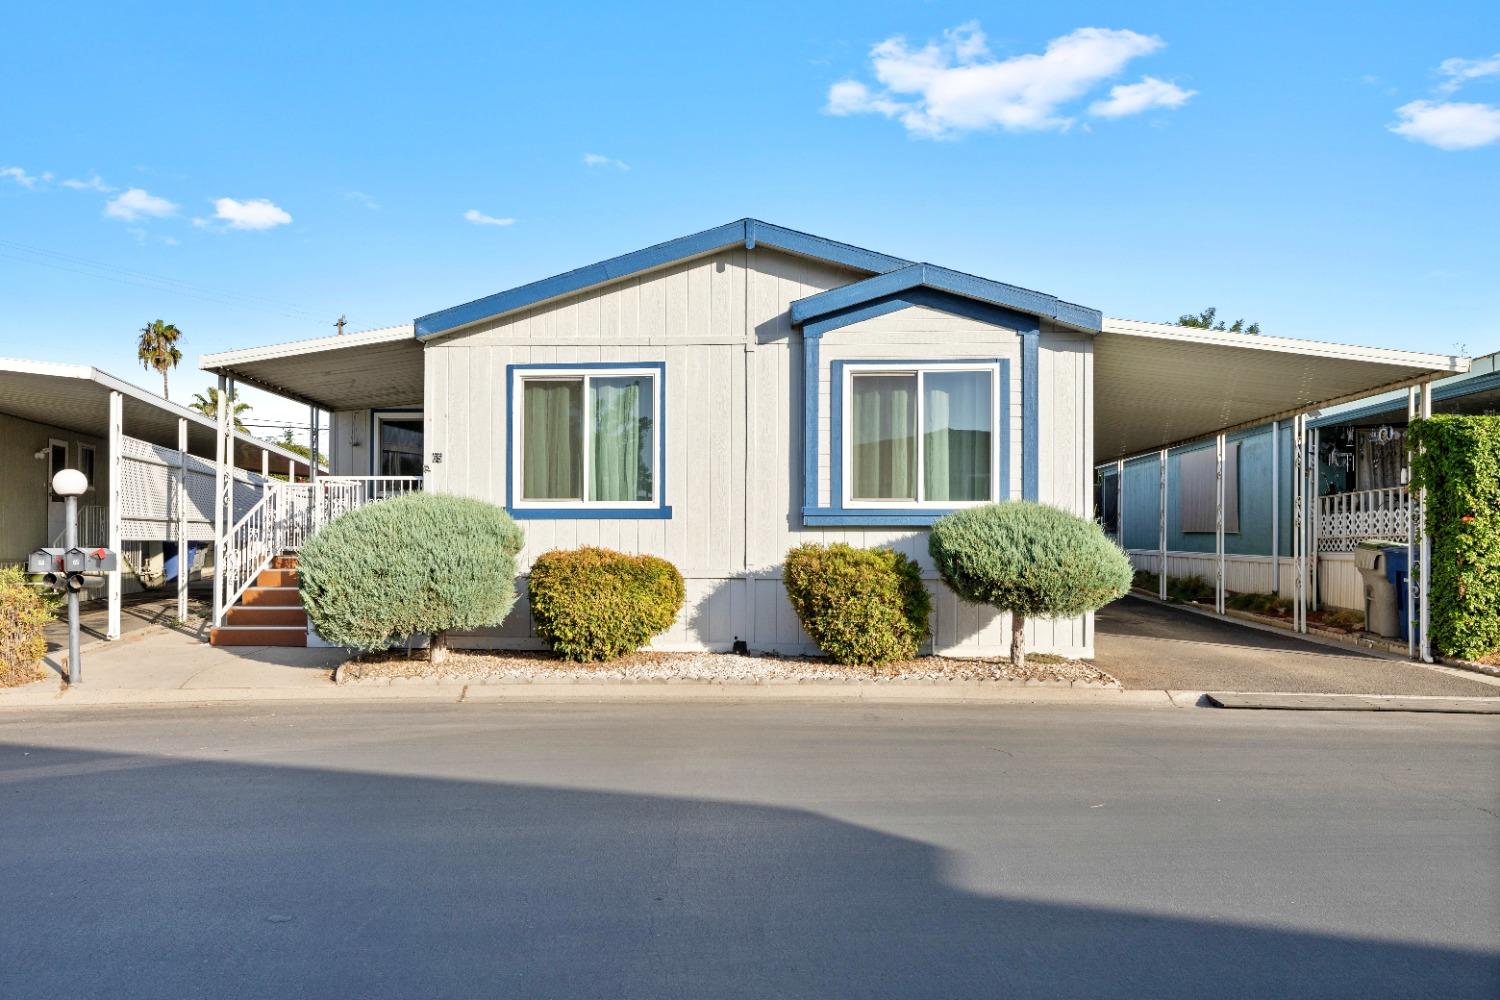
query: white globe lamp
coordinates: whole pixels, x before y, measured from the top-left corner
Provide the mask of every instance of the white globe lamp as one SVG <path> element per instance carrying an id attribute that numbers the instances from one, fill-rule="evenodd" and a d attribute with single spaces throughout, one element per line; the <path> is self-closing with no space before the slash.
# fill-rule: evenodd
<path id="1" fill-rule="evenodd" d="M 87 479 L 81 471 L 73 469 L 64 469 L 54 475 L 51 482 L 52 490 L 56 495 L 66 497 L 75 497 L 84 494 L 88 487 Z"/>

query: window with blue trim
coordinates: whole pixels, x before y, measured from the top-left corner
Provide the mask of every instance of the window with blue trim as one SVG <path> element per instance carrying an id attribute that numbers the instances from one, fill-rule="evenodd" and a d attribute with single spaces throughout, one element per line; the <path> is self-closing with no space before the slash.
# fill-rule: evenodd
<path id="1" fill-rule="evenodd" d="M 663 516 L 663 365 L 589 364 L 585 365 L 516 365 L 510 367 L 509 505 L 513 513 L 534 516 Z"/>
<path id="2" fill-rule="evenodd" d="M 985 503 L 1003 496 L 1001 478 L 1002 375 L 999 361 L 942 363 L 848 362 L 838 365 L 842 408 L 835 430 L 839 435 L 841 496 L 832 498 L 847 510 L 950 509 Z"/>

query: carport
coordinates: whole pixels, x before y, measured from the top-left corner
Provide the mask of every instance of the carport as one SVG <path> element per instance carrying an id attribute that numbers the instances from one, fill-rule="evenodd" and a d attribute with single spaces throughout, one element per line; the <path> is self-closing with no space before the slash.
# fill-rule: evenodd
<path id="1" fill-rule="evenodd" d="M 1214 443 L 1215 609 L 1222 615 L 1226 610 L 1225 535 L 1226 435 L 1270 423 L 1274 442 L 1279 423 L 1291 424 L 1292 523 L 1272 530 L 1289 531 L 1292 544 L 1294 625 L 1305 634 L 1311 585 L 1312 505 L 1317 494 L 1309 419 L 1314 411 L 1381 393 L 1406 390 L 1408 409 L 1417 417 L 1431 414 L 1433 381 L 1470 370 L 1467 357 L 1188 328 L 1174 325 L 1105 318 L 1095 341 L 1095 462 L 1114 462 L 1121 474 L 1115 479 L 1123 501 L 1124 463 L 1156 456 L 1160 597 L 1166 597 L 1168 540 L 1168 450 L 1177 446 L 1210 438 Z M 1421 621 L 1422 659 L 1431 660 L 1426 644 L 1428 608 L 1427 574 L 1419 572 L 1429 553 L 1419 496 L 1414 512 L 1413 577 L 1421 582 L 1414 602 Z M 1273 493 L 1280 463 L 1272 459 Z M 1279 547 L 1273 557 L 1279 567 Z"/>

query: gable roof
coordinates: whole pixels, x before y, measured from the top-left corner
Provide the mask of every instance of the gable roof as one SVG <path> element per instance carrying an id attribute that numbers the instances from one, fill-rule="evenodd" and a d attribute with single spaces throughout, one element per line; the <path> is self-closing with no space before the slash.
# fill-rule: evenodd
<path id="1" fill-rule="evenodd" d="M 793 324 L 798 325 L 844 310 L 857 308 L 873 301 L 919 288 L 926 288 L 1052 320 L 1058 324 L 1089 333 L 1098 333 L 1102 327 L 1102 312 L 1063 301 L 1051 295 L 925 263 L 914 263 L 901 268 L 791 302 L 790 315 Z"/>
<path id="2" fill-rule="evenodd" d="M 414 323 L 414 333 L 418 341 L 436 337 L 574 292 L 731 247 L 742 246 L 748 249 L 764 246 L 882 276 L 897 273 L 905 274 L 897 282 L 908 280 L 914 272 L 921 283 L 940 282 L 932 285 L 962 295 L 992 302 L 1092 332 L 1099 330 L 1099 312 L 1059 301 L 1053 296 L 891 256 L 746 217 L 722 226 L 685 236 L 419 317 Z"/>

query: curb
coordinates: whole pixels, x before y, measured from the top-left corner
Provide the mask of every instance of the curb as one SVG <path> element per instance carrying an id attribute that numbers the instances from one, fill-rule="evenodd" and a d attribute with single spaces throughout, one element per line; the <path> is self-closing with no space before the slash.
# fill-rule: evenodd
<path id="1" fill-rule="evenodd" d="M 102 690 L 54 688 L 0 693 L 0 711 L 98 706 L 133 706 L 294 702 L 434 702 L 457 703 L 512 702 L 800 702 L 1006 704 L 1080 704 L 1149 707 L 1188 707 L 1198 702 L 1201 692 L 1031 686 L 980 681 L 881 683 L 790 683 L 776 684 L 700 682 L 591 683 L 587 682 L 490 684 L 456 683 L 423 683 L 394 685 L 331 685 L 301 688 L 223 689 L 106 689 Z"/>

